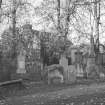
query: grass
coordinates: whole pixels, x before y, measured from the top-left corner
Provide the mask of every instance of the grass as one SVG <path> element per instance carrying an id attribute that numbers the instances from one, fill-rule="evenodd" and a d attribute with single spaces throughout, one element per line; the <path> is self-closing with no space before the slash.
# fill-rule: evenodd
<path id="1" fill-rule="evenodd" d="M 65 89 L 69 87 L 69 88 L 73 88 L 79 85 L 84 85 L 99 84 L 104 84 L 105 80 L 104 79 L 100 80 L 93 80 L 87 79 L 89 80 L 84 79 L 82 80 L 80 79 L 78 80 L 74 83 L 68 84 L 59 84 L 53 85 L 55 84 L 49 85 L 42 83 L 44 82 L 40 82 L 38 83 L 29 81 L 23 82 L 23 85 L 19 86 L 21 85 L 15 85 L 17 84 L 1 87 L 0 88 L 0 96 L 3 96 L 1 97 L 0 98 L 6 97 L 4 98 L 18 96 L 23 96 L 33 94 L 42 93 L 51 92 L 59 90 Z"/>

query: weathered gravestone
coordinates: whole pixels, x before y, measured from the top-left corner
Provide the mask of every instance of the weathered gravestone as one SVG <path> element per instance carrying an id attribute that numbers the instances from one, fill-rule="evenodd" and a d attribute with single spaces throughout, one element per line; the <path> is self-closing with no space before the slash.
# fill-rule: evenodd
<path id="1" fill-rule="evenodd" d="M 59 62 L 60 64 L 64 69 L 64 81 L 67 82 L 68 80 L 68 60 L 65 55 L 66 54 L 62 54 Z"/>
<path id="2" fill-rule="evenodd" d="M 72 64 L 74 64 L 76 60 L 75 53 L 76 51 L 77 53 L 77 48 L 71 48 L 71 60 Z"/>
<path id="3" fill-rule="evenodd" d="M 75 53 L 76 59 L 75 63 L 76 69 L 76 73 L 77 77 L 83 77 L 83 73 L 84 75 L 83 70 L 82 63 L 83 57 L 82 56 L 82 52 L 78 51 Z"/>
<path id="4" fill-rule="evenodd" d="M 24 50 L 22 50 L 18 56 L 18 60 L 17 58 L 18 62 L 17 60 L 18 66 L 17 73 L 21 74 L 25 74 L 26 73 L 25 64 L 25 55 L 26 55 Z"/>
<path id="5" fill-rule="evenodd" d="M 76 76 L 79 77 L 83 77 L 84 74 L 82 65 L 78 64 L 76 64 Z"/>
<path id="6" fill-rule="evenodd" d="M 87 61 L 87 65 L 86 69 L 87 75 L 88 78 L 92 78 L 95 79 L 99 77 L 99 68 L 95 63 L 95 57 L 89 57 Z"/>
<path id="7" fill-rule="evenodd" d="M 45 75 L 48 79 L 48 84 L 55 83 L 63 83 L 63 67 L 59 65 L 55 64 L 53 65 L 52 65 L 45 67 Z M 47 75 L 46 76 L 46 74 L 47 74 Z"/>
<path id="8" fill-rule="evenodd" d="M 97 55 L 96 53 L 96 64 L 98 65 L 102 65 L 103 63 L 103 54 L 102 53 L 98 53 Z"/>
<path id="9" fill-rule="evenodd" d="M 84 78 L 87 78 L 86 68 L 87 64 L 88 53 L 84 53 L 83 56 L 82 65 L 84 74 Z"/>
<path id="10" fill-rule="evenodd" d="M 70 65 L 69 67 L 68 65 L 68 83 L 72 83 L 76 81 L 76 69 L 74 65 Z"/>

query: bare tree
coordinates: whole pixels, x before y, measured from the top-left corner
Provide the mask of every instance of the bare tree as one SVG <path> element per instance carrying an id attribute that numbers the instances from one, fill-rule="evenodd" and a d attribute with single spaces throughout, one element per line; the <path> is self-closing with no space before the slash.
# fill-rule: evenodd
<path id="1" fill-rule="evenodd" d="M 0 0 L 0 7 L 1 9 L 2 1 L 2 0 Z"/>
<path id="2" fill-rule="evenodd" d="M 7 4 L 3 2 L 4 4 L 4 6 L 2 8 L 2 12 L 1 16 L 5 16 L 8 17 L 8 18 L 10 22 L 9 22 L 11 29 L 10 28 L 10 32 L 11 34 L 11 30 L 12 28 L 12 36 L 8 34 L 5 34 L 9 36 L 7 37 L 12 37 L 10 39 L 12 39 L 12 43 L 11 46 L 12 50 L 11 55 L 13 52 L 13 56 L 16 56 L 17 52 L 17 45 L 19 44 L 17 40 L 17 29 L 19 17 L 20 19 L 22 15 L 23 17 L 23 15 L 28 13 L 29 11 L 28 10 L 30 6 L 31 6 L 31 4 L 24 0 L 12 0 L 8 1 L 9 5 L 7 5 Z M 25 10 L 25 13 L 23 14 L 21 14 L 22 9 L 23 10 Z M 7 38 L 5 36 L 1 38 Z M 5 39 L 8 40 L 9 40 L 9 39 Z M 27 8 L 28 6 L 28 9 Z"/>
<path id="3" fill-rule="evenodd" d="M 58 6 L 57 10 L 58 14 L 58 31 L 60 28 L 60 0 L 57 0 Z"/>
<path id="4" fill-rule="evenodd" d="M 3 0 L 0 0 L 0 13 L 1 11 L 2 1 Z M 1 20 L 1 13 L 0 14 L 0 22 Z"/>

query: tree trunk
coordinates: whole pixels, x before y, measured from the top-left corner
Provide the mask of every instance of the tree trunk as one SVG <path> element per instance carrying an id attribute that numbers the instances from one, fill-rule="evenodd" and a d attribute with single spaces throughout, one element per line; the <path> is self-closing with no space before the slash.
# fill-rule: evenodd
<path id="1" fill-rule="evenodd" d="M 13 4 L 12 17 L 12 27 L 13 39 L 13 55 L 12 56 L 13 58 L 16 57 L 17 50 L 16 52 L 17 48 L 16 50 L 16 2 L 17 1 L 13 0 Z"/>
<path id="2" fill-rule="evenodd" d="M 58 3 L 57 7 L 58 19 L 58 30 L 60 33 L 60 0 L 57 0 L 57 5 Z"/>
<path id="3" fill-rule="evenodd" d="M 95 46 L 97 50 L 98 53 L 99 51 L 99 28 L 100 14 L 100 0 L 99 2 L 96 0 L 94 2 L 94 10 L 95 24 Z"/>
<path id="4" fill-rule="evenodd" d="M 2 1 L 3 0 L 0 0 L 0 8 L 1 10 Z"/>
<path id="5" fill-rule="evenodd" d="M 2 0 L 0 0 L 0 13 L 1 11 Z M 0 14 L 0 23 L 1 21 L 1 12 Z"/>

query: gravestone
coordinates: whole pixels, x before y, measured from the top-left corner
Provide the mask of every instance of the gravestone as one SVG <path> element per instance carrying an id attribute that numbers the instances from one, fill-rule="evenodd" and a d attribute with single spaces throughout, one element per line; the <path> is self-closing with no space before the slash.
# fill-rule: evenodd
<path id="1" fill-rule="evenodd" d="M 60 64 L 64 69 L 64 81 L 66 82 L 68 79 L 68 60 L 64 54 L 63 55 L 62 54 L 59 62 Z"/>
<path id="2" fill-rule="evenodd" d="M 102 53 L 98 53 L 96 56 L 96 64 L 98 65 L 102 65 L 103 63 L 103 54 Z"/>
<path id="3" fill-rule="evenodd" d="M 76 76 L 79 77 L 83 77 L 83 73 L 84 74 L 82 65 L 78 64 L 76 66 Z"/>
<path id="4" fill-rule="evenodd" d="M 25 50 L 22 50 L 18 56 L 18 60 L 17 58 L 18 62 L 17 60 L 18 66 L 17 73 L 21 74 L 25 74 L 26 73 L 25 64 L 25 57 L 26 53 L 25 55 Z"/>
<path id="5" fill-rule="evenodd" d="M 82 56 L 82 52 L 77 51 L 76 53 L 75 51 L 75 63 L 77 63 L 81 64 L 82 62 L 83 57 Z"/>
<path id="6" fill-rule="evenodd" d="M 82 56 L 82 52 L 78 51 L 75 53 L 76 59 L 75 63 L 76 69 L 76 73 L 77 77 L 83 77 L 83 73 L 84 75 L 83 70 L 82 63 L 83 57 Z"/>
<path id="7" fill-rule="evenodd" d="M 71 61 L 73 65 L 76 60 L 75 53 L 77 50 L 78 49 L 76 49 L 71 49 Z"/>
<path id="8" fill-rule="evenodd" d="M 52 79 L 53 83 L 63 83 L 63 75 L 58 71 L 60 70 L 56 69 L 48 73 L 48 79 Z M 50 80 L 48 80 L 48 84 L 50 84 Z"/>
<path id="9" fill-rule="evenodd" d="M 104 53 L 104 46 L 102 45 L 100 45 L 99 48 L 100 53 Z"/>
<path id="10" fill-rule="evenodd" d="M 87 62 L 87 66 L 90 66 L 91 64 L 95 64 L 95 57 L 88 57 Z"/>
<path id="11" fill-rule="evenodd" d="M 53 65 L 48 66 L 44 69 L 47 71 L 45 75 L 47 78 L 48 76 L 48 84 L 52 83 L 51 82 L 55 84 L 58 83 L 63 83 L 63 68 L 59 65 L 55 64 Z M 46 76 L 46 74 L 47 74 L 47 75 Z"/>
<path id="12" fill-rule="evenodd" d="M 69 67 L 68 65 L 68 83 L 72 83 L 76 81 L 76 69 L 74 65 L 70 65 Z"/>
<path id="13" fill-rule="evenodd" d="M 105 79 L 105 74 L 101 72 L 99 75 L 101 79 Z"/>
<path id="14" fill-rule="evenodd" d="M 93 78 L 94 79 L 99 77 L 99 68 L 95 63 L 95 57 L 89 57 L 87 63 L 86 71 L 87 73 L 87 77 L 89 78 Z"/>

